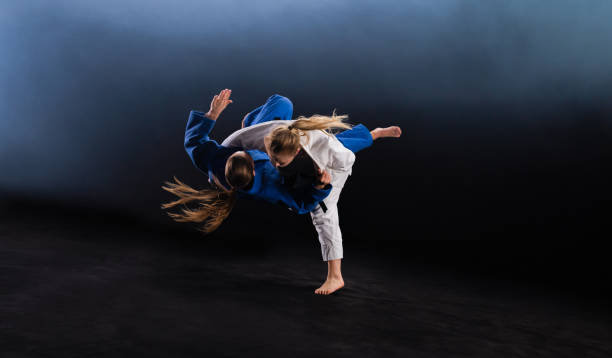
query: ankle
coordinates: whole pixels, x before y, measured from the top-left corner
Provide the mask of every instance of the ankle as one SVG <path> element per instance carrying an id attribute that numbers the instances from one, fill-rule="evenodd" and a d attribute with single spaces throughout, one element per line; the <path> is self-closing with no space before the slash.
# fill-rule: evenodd
<path id="1" fill-rule="evenodd" d="M 376 140 L 378 137 L 378 128 L 375 129 L 371 131 L 370 132 L 371 135 L 373 140 Z"/>
<path id="2" fill-rule="evenodd" d="M 341 274 L 339 273 L 332 273 L 334 274 L 329 274 L 327 275 L 327 279 L 338 280 L 342 281 L 343 279 Z"/>

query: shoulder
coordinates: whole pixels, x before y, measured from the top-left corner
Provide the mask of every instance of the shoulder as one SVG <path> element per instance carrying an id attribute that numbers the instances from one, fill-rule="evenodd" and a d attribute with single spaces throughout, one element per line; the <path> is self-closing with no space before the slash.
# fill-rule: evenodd
<path id="1" fill-rule="evenodd" d="M 228 137 L 224 140 L 222 144 L 226 146 L 239 145 L 239 141 L 246 139 L 263 137 L 274 129 L 278 126 L 283 125 L 287 125 L 291 124 L 294 120 L 276 120 L 272 121 L 269 121 L 243 128 L 233 133 Z"/>
<path id="2" fill-rule="evenodd" d="M 241 129 L 234 133 L 240 133 L 260 131 L 271 130 L 276 127 L 282 125 L 289 125 L 295 121 L 293 120 L 271 120 L 273 121 L 268 121 L 260 123 L 247 127 Z"/>
<path id="3" fill-rule="evenodd" d="M 302 137 L 301 142 L 302 146 L 308 148 L 315 149 L 326 146 L 338 140 L 335 136 L 324 131 L 320 130 L 313 130 L 306 132 L 308 137 L 309 138 Z"/>

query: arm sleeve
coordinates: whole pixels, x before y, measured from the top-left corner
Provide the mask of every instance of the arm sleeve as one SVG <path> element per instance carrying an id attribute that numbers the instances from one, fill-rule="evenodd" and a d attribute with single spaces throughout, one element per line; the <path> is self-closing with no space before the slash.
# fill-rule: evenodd
<path id="1" fill-rule="evenodd" d="M 184 146 L 188 155 L 196 167 L 206 173 L 211 169 L 211 164 L 215 155 L 222 147 L 215 141 L 209 138 L 209 134 L 214 126 L 215 122 L 205 116 L 203 112 L 191 110 L 185 132 Z"/>

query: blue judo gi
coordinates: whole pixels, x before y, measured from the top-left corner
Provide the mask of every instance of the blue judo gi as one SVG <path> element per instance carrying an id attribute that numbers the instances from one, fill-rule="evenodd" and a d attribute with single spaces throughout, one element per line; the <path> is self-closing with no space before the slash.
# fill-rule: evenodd
<path id="1" fill-rule="evenodd" d="M 333 188 L 329 185 L 320 190 L 313 187 L 307 192 L 293 192 L 282 185 L 280 175 L 271 163 L 266 153 L 256 150 L 245 151 L 253 158 L 255 166 L 255 173 L 253 185 L 249 190 L 237 190 L 240 195 L 265 200 L 272 203 L 282 203 L 301 215 L 313 210 L 321 200 L 325 199 Z M 229 188 L 228 184 L 225 179 L 225 164 L 230 155 L 243 149 L 236 147 L 230 148 L 221 146 L 214 140 L 210 139 L 209 135 L 216 122 L 204 116 L 203 112 L 191 110 L 185 132 L 184 148 L 195 166 L 211 178 L 215 176 L 222 185 Z"/>

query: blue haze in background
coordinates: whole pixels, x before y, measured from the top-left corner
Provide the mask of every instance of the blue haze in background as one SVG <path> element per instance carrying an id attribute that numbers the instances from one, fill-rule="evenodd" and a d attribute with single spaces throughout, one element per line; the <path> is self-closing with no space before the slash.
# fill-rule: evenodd
<path id="1" fill-rule="evenodd" d="M 237 128 L 242 117 L 274 93 L 285 95 L 295 103 L 294 115 L 329 114 L 333 109 L 369 126 L 399 124 L 404 130 L 403 140 L 382 142 L 361 156 L 344 194 L 346 220 L 402 218 L 409 212 L 409 222 L 433 225 L 461 216 L 469 225 L 482 221 L 481 214 L 514 202 L 518 207 L 547 210 L 549 215 L 570 214 L 610 197 L 609 192 L 595 192 L 607 187 L 612 131 L 612 1 L 423 1 L 173 1 L 115 0 L 103 1 L 3 1 L 0 5 L 0 191 L 113 208 L 150 216 L 162 215 L 158 203 L 169 198 L 158 187 L 175 175 L 196 186 L 205 180 L 193 167 L 181 147 L 184 128 L 189 109 L 206 109 L 213 95 L 223 88 L 232 88 L 234 102 L 221 117 L 213 135 L 220 140 Z M 357 207 L 390 209 L 400 204 L 405 212 L 369 215 Z M 402 223 L 392 223 L 385 230 L 397 230 Z"/>

